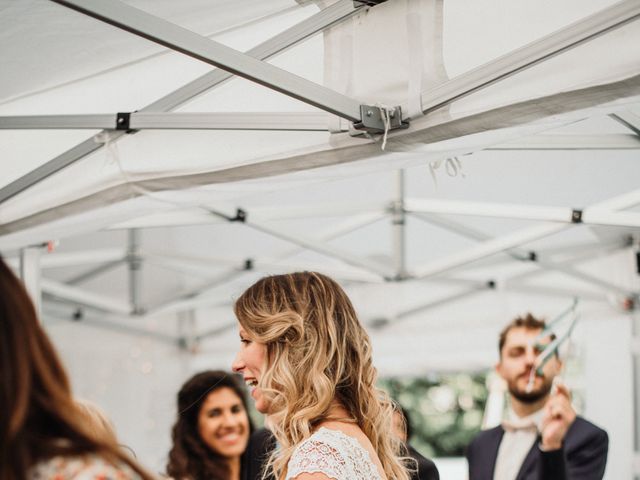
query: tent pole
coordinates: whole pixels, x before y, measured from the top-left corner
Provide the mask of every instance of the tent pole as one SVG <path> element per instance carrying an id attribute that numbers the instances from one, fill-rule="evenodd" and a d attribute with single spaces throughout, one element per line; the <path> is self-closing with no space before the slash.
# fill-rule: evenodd
<path id="1" fill-rule="evenodd" d="M 525 262 L 529 262 L 545 270 L 550 270 L 557 271 L 589 283 L 599 286 L 605 290 L 620 294 L 627 296 L 631 295 L 631 292 L 612 283 L 604 281 L 600 278 L 581 272 L 571 266 L 561 264 L 541 258 L 537 253 L 533 251 L 529 252 L 516 248 L 500 252 L 507 254 L 517 261 Z M 454 221 L 437 217 L 433 223 L 472 239 L 482 241 L 487 241 L 495 238 L 470 227 L 461 225 Z M 431 221 L 431 216 L 422 217 L 427 221 Z"/>
<path id="2" fill-rule="evenodd" d="M 346 220 L 338 225 L 333 227 L 322 234 L 320 236 L 323 241 L 329 241 L 380 220 L 384 216 L 376 211 L 375 213 L 362 214 Z M 177 309 L 180 310 L 193 307 L 196 303 L 199 305 L 210 305 L 214 303 L 220 303 L 221 299 L 205 299 L 196 297 L 220 285 L 214 285 L 193 294 L 192 298 L 187 300 L 179 300 L 156 306 L 152 313 L 164 312 Z M 303 251 L 303 247 L 295 247 L 278 256 L 275 260 L 288 258 Z M 248 269 L 235 278 L 241 278 L 241 276 L 253 273 Z M 256 262 L 259 266 L 259 261 L 254 260 L 254 265 Z"/>
<path id="3" fill-rule="evenodd" d="M 636 212 L 615 212 L 603 207 L 590 207 L 580 210 L 562 207 L 526 205 L 499 203 L 428 199 L 406 199 L 407 211 L 413 213 L 428 213 L 491 217 L 496 218 L 509 218 L 527 220 L 534 220 L 550 222 L 579 223 L 590 225 L 628 227 L 640 227 L 640 215 Z"/>
<path id="4" fill-rule="evenodd" d="M 629 227 L 636 228 L 640 227 L 640 214 L 633 212 L 620 212 L 598 211 L 586 210 L 583 213 L 581 222 L 587 225 L 623 227 Z"/>
<path id="5" fill-rule="evenodd" d="M 96 115 L 92 114 L 0 116 L 0 129 L 9 129 L 13 130 L 24 129 L 90 129 L 149 130 L 153 129 L 172 130 L 252 130 L 275 131 L 328 131 L 326 114 L 319 112 L 195 112 L 190 113 L 160 112 L 134 112 L 129 114 L 129 124 L 125 127 L 119 121 L 123 114 L 114 113 Z"/>
<path id="6" fill-rule="evenodd" d="M 64 282 L 69 285 L 76 285 L 82 283 L 95 277 L 103 274 L 111 270 L 120 266 L 127 260 L 124 256 L 122 259 L 105 263 L 97 267 L 93 268 L 78 275 Z"/>
<path id="7" fill-rule="evenodd" d="M 415 142 L 432 143 L 464 135 L 485 131 L 487 125 L 494 123 L 513 126 L 531 122 L 535 119 L 547 118 L 552 115 L 565 115 L 570 109 L 589 108 L 621 96 L 628 97 L 640 87 L 640 75 L 635 75 L 625 80 L 561 94 L 569 103 L 565 105 L 559 101 L 557 95 L 551 95 L 526 102 L 526 110 L 501 107 L 479 114 L 465 115 L 453 121 L 441 121 L 411 134 L 410 139 Z M 258 178 L 297 171 L 355 161 L 385 154 L 376 142 L 362 144 L 363 140 L 346 136 L 336 145 L 308 152 L 236 166 L 202 172 L 197 175 L 176 175 L 169 177 L 161 177 L 163 181 L 172 180 L 170 188 L 155 179 L 142 180 L 138 183 L 145 189 L 151 191 L 178 190 L 200 185 Z M 0 225 L 0 229 L 6 234 L 46 222 L 52 217 L 58 218 L 71 212 L 75 214 L 89 207 L 98 195 L 109 194 L 112 202 L 131 198 L 131 189 L 116 185 L 52 209 Z M 0 203 L 45 178 L 38 169 L 0 190 Z M 69 160 L 70 151 L 42 166 L 42 170 L 60 168 L 59 162 L 75 161 L 82 157 L 77 155 Z M 83 148 L 96 149 L 96 144 L 93 138 L 86 141 Z M 535 104 L 536 110 L 533 117 L 529 108 Z M 113 135 L 119 134 L 123 131 L 114 131 Z"/>
<path id="8" fill-rule="evenodd" d="M 555 223 L 544 223 L 510 233 L 501 237 L 494 238 L 468 250 L 450 255 L 432 262 L 416 269 L 414 275 L 419 278 L 424 278 L 440 274 L 462 266 L 466 264 L 492 255 L 559 232 L 580 223 L 576 222 L 567 224 Z M 619 210 L 633 207 L 640 203 L 640 188 L 592 205 L 585 209 L 585 213 L 590 211 L 597 212 Z"/>
<path id="9" fill-rule="evenodd" d="M 246 54 L 228 47 L 223 44 L 202 36 L 182 27 L 116 0 L 106 2 L 99 0 L 51 0 L 57 3 L 80 12 L 104 22 L 162 45 L 224 70 L 282 93 L 353 122 L 359 122 L 363 120 L 361 112 L 361 103 L 338 92 L 303 78 Z"/>
<path id="10" fill-rule="evenodd" d="M 178 312 L 178 343 L 181 349 L 193 352 L 197 347 L 198 341 L 196 338 L 196 317 L 193 309 Z"/>
<path id="11" fill-rule="evenodd" d="M 519 246 L 526 243 L 560 232 L 566 228 L 564 224 L 549 223 L 546 223 L 527 228 L 518 230 L 509 234 L 494 238 L 469 249 L 449 255 L 414 269 L 413 273 L 416 278 L 425 278 L 441 274 L 454 269 L 465 266 L 469 263 Z"/>
<path id="12" fill-rule="evenodd" d="M 63 267 L 74 266 L 83 266 L 89 264 L 98 264 L 122 260 L 126 253 L 124 248 L 98 248 L 97 249 L 83 250 L 68 252 L 57 252 L 49 254 L 42 258 L 41 263 L 43 269 Z"/>
<path id="13" fill-rule="evenodd" d="M 610 114 L 610 117 L 623 125 L 631 131 L 637 136 L 640 136 L 640 117 L 634 113 L 629 111 L 630 112 L 618 112 L 614 114 Z"/>
<path id="14" fill-rule="evenodd" d="M 247 51 L 247 55 L 262 60 L 268 59 L 335 24 L 350 17 L 358 11 L 349 0 L 342 0 Z M 0 189 L 0 204 L 97 150 L 102 148 L 103 144 L 96 143 L 93 136 Z M 141 109 L 144 112 L 160 112 L 175 109 L 193 98 L 222 84 L 234 75 L 221 69 L 215 69 Z M 105 131 L 101 133 L 111 133 L 110 141 L 113 142 L 125 135 L 125 130 L 118 131 Z"/>
<path id="15" fill-rule="evenodd" d="M 569 26 L 513 51 L 490 62 L 452 79 L 422 95 L 422 107 L 425 114 L 445 106 L 461 98 L 481 90 L 515 74 L 534 66 L 546 60 L 592 40 L 601 35 L 616 29 L 640 18 L 640 3 L 636 0 L 626 0 L 617 3 Z"/>
<path id="16" fill-rule="evenodd" d="M 581 250 L 579 246 L 576 247 L 576 251 L 570 254 L 561 261 L 554 262 L 557 266 L 564 267 L 571 265 L 575 265 L 581 262 L 598 258 L 602 258 L 625 248 L 628 248 L 630 244 L 628 238 L 623 240 L 604 243 L 595 251 L 588 248 Z M 528 285 L 523 282 L 529 278 L 543 274 L 545 270 L 537 269 L 511 275 L 504 280 L 510 285 Z M 547 254 L 546 250 L 536 252 L 536 255 L 544 261 Z M 563 251 L 561 255 L 566 255 Z M 551 257 L 553 253 L 548 256 Z"/>
<path id="17" fill-rule="evenodd" d="M 391 213 L 393 236 L 393 253 L 395 280 L 407 279 L 406 260 L 406 213 L 404 208 L 405 190 L 405 170 L 397 170 L 394 174 L 396 197 L 391 206 Z"/>
<path id="18" fill-rule="evenodd" d="M 131 309 L 127 303 L 95 293 L 62 283 L 42 278 L 41 283 L 41 288 L 44 293 L 66 301 L 68 303 L 85 306 L 95 309 L 129 317 Z"/>
<path id="19" fill-rule="evenodd" d="M 514 140 L 487 148 L 486 151 L 530 151 L 587 150 L 635 150 L 640 148 L 640 139 L 637 135 L 629 134 L 611 134 L 589 135 L 559 134 L 550 134 L 548 135 L 536 135 Z"/>
<path id="20" fill-rule="evenodd" d="M 162 301 L 154 305 L 152 305 L 146 310 L 145 314 L 152 315 L 166 310 L 168 306 L 178 303 L 182 301 L 187 301 L 197 296 L 203 292 L 228 283 L 250 270 L 250 268 L 234 268 L 221 273 L 217 277 L 209 279 L 196 286 L 184 291 L 181 291 L 170 297 L 162 300 Z"/>
<path id="21" fill-rule="evenodd" d="M 247 55 L 259 60 L 266 60 L 285 51 L 291 47 L 351 17 L 361 9 L 354 7 L 352 2 L 348 0 L 338 0 L 337 2 L 252 48 L 246 52 Z M 166 112 L 176 108 L 195 97 L 220 85 L 233 77 L 233 74 L 221 69 L 215 69 L 156 101 L 140 111 L 147 112 Z"/>
<path id="22" fill-rule="evenodd" d="M 246 212 L 243 212 L 242 220 L 237 220 L 217 211 L 210 209 L 211 215 L 221 216 L 231 221 L 240 221 L 248 227 L 286 241 L 331 257 L 342 261 L 347 264 L 361 268 L 385 278 L 389 277 L 391 273 L 387 267 L 369 259 L 360 258 L 353 254 L 320 241 L 309 239 L 299 235 L 294 236 L 278 229 L 269 227 L 263 224 L 251 221 L 247 219 Z"/>
<path id="23" fill-rule="evenodd" d="M 571 218 L 571 209 L 564 207 L 542 206 L 486 202 L 477 202 L 454 200 L 445 200 L 422 198 L 406 198 L 407 211 L 413 213 L 428 213 L 454 215 L 483 216 L 498 218 L 505 218 L 557 222 L 568 222 Z"/>
<path id="24" fill-rule="evenodd" d="M 549 52 L 550 47 L 557 54 L 558 44 L 561 39 L 565 44 L 565 48 L 569 48 L 603 33 L 609 29 L 621 26 L 637 18 L 640 5 L 634 0 L 626 0 L 600 12 L 566 29 L 548 36 L 541 40 L 503 56 L 468 73 L 460 76 L 423 95 L 423 107 L 427 109 L 438 108 L 453 101 L 458 98 L 497 81 L 514 72 L 514 68 L 526 68 L 542 61 Z M 352 15 L 355 11 L 348 0 L 343 0 L 317 14 L 307 26 L 308 30 L 295 26 L 246 53 L 257 58 L 265 59 L 308 37 L 324 28 Z M 38 168 L 0 189 L 0 204 L 103 146 L 90 138 Z M 146 107 L 143 111 L 159 111 L 173 109 L 199 94 L 221 83 L 231 77 L 230 73 L 216 70 L 186 85 L 182 88 Z M 323 27 L 319 17 L 328 10 L 335 7 L 345 8 L 348 10 L 326 19 Z M 119 131 L 112 134 L 111 141 L 119 138 L 125 132 Z"/>
<path id="25" fill-rule="evenodd" d="M 86 264 L 99 264 L 65 281 L 66 285 L 74 285 L 82 283 L 117 267 L 126 262 L 126 250 L 118 248 L 112 249 L 100 249 L 63 253 L 56 253 L 48 255 L 42 259 L 41 265 L 43 269 L 72 266 L 83 266 Z"/>
<path id="26" fill-rule="evenodd" d="M 396 325 L 400 322 L 410 317 L 441 306 L 450 304 L 452 302 L 460 300 L 494 288 L 494 284 L 491 282 L 477 282 L 476 286 L 472 286 L 465 290 L 443 297 L 395 314 L 393 315 L 393 319 L 381 325 L 385 327 L 387 326 Z"/>
<path id="27" fill-rule="evenodd" d="M 548 287 L 535 285 L 519 284 L 512 285 L 507 282 L 504 286 L 504 290 L 510 292 L 529 294 L 540 295 L 550 297 L 566 298 L 577 297 L 584 301 L 604 302 L 608 301 L 607 295 L 602 293 L 572 288 L 566 288 Z"/>
<path id="28" fill-rule="evenodd" d="M 129 324 L 121 323 L 130 317 L 126 314 L 120 315 L 106 315 L 102 311 L 98 316 L 90 315 L 92 316 L 83 315 L 80 317 L 74 317 L 72 321 L 80 321 L 84 324 L 93 326 L 107 330 L 125 334 L 132 334 L 137 336 L 141 336 L 175 346 L 179 341 L 176 337 L 147 329 L 138 327 Z M 44 313 L 47 318 L 61 319 L 59 315 L 54 315 L 50 313 Z M 69 320 L 67 316 L 64 320 Z"/>
<path id="29" fill-rule="evenodd" d="M 478 241 L 482 241 L 491 240 L 491 236 L 471 227 L 436 214 L 426 214 L 414 213 L 413 216 L 426 222 L 444 229 L 450 232 L 456 233 L 464 237 Z M 518 249 L 511 249 L 504 252 L 507 255 L 516 260 L 523 261 L 528 261 L 530 256 L 529 253 Z"/>
<path id="30" fill-rule="evenodd" d="M 182 112 L 142 112 L 130 112 L 128 130 L 207 130 L 298 131 L 328 131 L 327 117 L 325 113 L 317 112 Z M 640 134 L 608 134 L 592 135 L 553 134 L 549 135 L 536 135 L 485 148 L 489 151 L 522 151 L 595 150 L 640 150 Z M 119 113 L 101 114 L 0 116 L 0 130 L 47 129 L 122 129 L 118 123 Z M 627 121 L 619 121 L 632 130 L 640 132 L 640 118 L 636 129 Z M 632 118 L 632 114 L 611 114 L 613 119 Z"/>
<path id="31" fill-rule="evenodd" d="M 133 315 L 144 313 L 144 310 L 140 303 L 142 265 L 142 261 L 139 253 L 140 247 L 140 237 L 138 229 L 130 229 L 128 232 L 128 245 L 127 260 L 129 276 L 129 298 Z"/>

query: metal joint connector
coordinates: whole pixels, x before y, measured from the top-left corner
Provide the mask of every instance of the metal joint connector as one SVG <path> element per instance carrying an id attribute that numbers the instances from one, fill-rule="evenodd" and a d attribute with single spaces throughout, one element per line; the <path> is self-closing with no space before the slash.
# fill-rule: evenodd
<path id="1" fill-rule="evenodd" d="M 571 222 L 574 223 L 582 223 L 582 214 L 583 214 L 582 210 L 575 209 L 573 210 L 572 211 L 571 218 Z"/>
<path id="2" fill-rule="evenodd" d="M 388 130 L 405 129 L 409 127 L 409 122 L 405 120 L 403 122 L 401 107 L 397 106 L 392 109 L 387 109 L 382 107 L 367 105 L 360 105 L 361 121 L 353 124 L 353 127 L 357 130 L 363 130 L 372 133 L 383 133 Z"/>
<path id="3" fill-rule="evenodd" d="M 130 126 L 131 112 L 118 112 L 116 115 L 116 122 L 115 129 L 118 130 L 124 131 L 127 133 L 136 133 L 138 130 L 131 129 Z"/>
<path id="4" fill-rule="evenodd" d="M 245 210 L 238 208 L 236 211 L 236 216 L 234 217 L 229 218 L 230 223 L 231 222 L 239 222 L 243 223 L 246 222 L 247 217 L 247 213 Z"/>
<path id="5" fill-rule="evenodd" d="M 354 8 L 357 8 L 365 6 L 372 7 L 379 4 L 386 2 L 388 0 L 354 0 L 353 5 L 354 3 Z"/>

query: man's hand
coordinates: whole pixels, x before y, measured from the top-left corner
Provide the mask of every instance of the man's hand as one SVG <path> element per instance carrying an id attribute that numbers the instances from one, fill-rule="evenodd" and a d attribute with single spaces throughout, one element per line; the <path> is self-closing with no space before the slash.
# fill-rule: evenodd
<path id="1" fill-rule="evenodd" d="M 542 439 L 541 448 L 544 450 L 556 450 L 561 448 L 565 436 L 569 428 L 576 418 L 576 414 L 571 404 L 570 396 L 570 392 L 564 384 L 558 383 L 555 386 L 555 393 L 551 395 L 544 408 L 544 414 L 542 422 Z"/>

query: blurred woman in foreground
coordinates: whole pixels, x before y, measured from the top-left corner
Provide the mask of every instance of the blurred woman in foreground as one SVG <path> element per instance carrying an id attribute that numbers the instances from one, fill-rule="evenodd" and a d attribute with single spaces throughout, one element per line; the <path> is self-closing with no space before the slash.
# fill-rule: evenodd
<path id="1" fill-rule="evenodd" d="M 96 430 L 85 420 L 86 415 L 73 399 L 67 375 L 48 337 L 40 325 L 33 305 L 24 287 L 4 262 L 0 260 L 0 480 L 54 479 L 61 480 L 80 478 L 85 479 L 151 480 L 153 477 L 120 450 L 113 436 Z"/>

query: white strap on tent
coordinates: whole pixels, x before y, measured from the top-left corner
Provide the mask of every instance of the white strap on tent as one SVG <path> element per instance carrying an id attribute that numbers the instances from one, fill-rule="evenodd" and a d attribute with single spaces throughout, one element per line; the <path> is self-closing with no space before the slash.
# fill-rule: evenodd
<path id="1" fill-rule="evenodd" d="M 96 134 L 93 138 L 94 142 L 99 144 L 103 144 L 107 162 L 107 164 L 117 164 L 120 169 L 119 152 L 117 146 L 117 142 L 113 142 L 114 135 L 110 130 L 106 130 Z"/>
<path id="2" fill-rule="evenodd" d="M 137 193 L 144 196 L 153 197 L 152 193 L 136 184 L 129 176 L 122 166 L 120 155 L 119 153 L 117 141 L 113 141 L 113 133 L 106 130 L 95 135 L 93 138 L 95 142 L 103 144 L 106 157 L 107 164 L 115 164 L 119 171 L 127 186 Z"/>
<path id="3" fill-rule="evenodd" d="M 407 112 L 410 118 L 414 119 L 423 115 L 421 94 L 449 79 L 444 66 L 443 43 L 443 0 L 407 0 L 407 12 L 406 17 L 409 60 L 408 82 L 407 91 L 408 108 Z"/>
<path id="4" fill-rule="evenodd" d="M 329 36 L 325 35 L 324 49 L 325 47 L 324 64 L 325 86 L 343 93 L 348 96 L 352 96 L 352 87 L 354 74 L 353 67 L 353 30 L 351 27 L 347 33 L 340 35 L 340 42 L 328 41 Z M 328 115 L 328 130 L 332 133 L 339 133 L 347 130 L 349 126 L 346 120 L 336 115 Z M 350 21 L 352 26 L 357 20 L 355 15 Z"/>
<path id="5" fill-rule="evenodd" d="M 113 141 L 114 139 L 113 132 L 108 131 L 104 131 L 97 134 L 93 137 L 94 141 L 104 145 L 107 163 L 116 165 L 125 185 L 138 195 L 143 196 L 152 200 L 181 209 L 190 209 L 197 208 L 202 210 L 206 213 L 210 213 L 210 208 L 206 205 L 192 201 L 183 201 L 172 198 L 172 193 L 169 189 L 163 192 L 155 192 L 145 188 L 142 184 L 131 177 L 130 173 L 125 170 L 122 164 L 121 157 L 117 145 L 117 141 Z"/>
<path id="6" fill-rule="evenodd" d="M 176 204 L 175 202 L 164 199 L 138 184 L 135 180 L 131 178 L 129 174 L 123 167 L 120 154 L 118 148 L 118 142 L 114 141 L 114 136 L 113 131 L 106 130 L 95 135 L 93 138 L 96 143 L 100 143 L 104 145 L 104 148 L 107 164 L 115 164 L 126 186 L 139 195 L 154 199 L 164 203 Z"/>
<path id="7" fill-rule="evenodd" d="M 423 115 L 421 99 L 416 99 L 415 95 L 421 96 L 421 92 L 427 91 L 443 83 L 449 79 L 444 65 L 443 42 L 443 24 L 444 20 L 442 0 L 408 0 L 407 22 L 409 39 L 415 38 L 419 40 L 409 43 L 411 65 L 415 67 L 410 71 L 408 94 L 409 108 L 408 112 L 411 118 L 416 118 Z M 447 174 L 451 177 L 460 176 L 465 179 L 462 162 L 456 155 L 445 159 L 440 159 L 429 163 L 430 174 L 437 189 L 438 184 L 437 179 L 437 170 L 443 166 Z M 438 113 L 448 115 L 448 105 Z M 424 39 L 425 32 L 429 35 L 428 39 Z"/>
<path id="8" fill-rule="evenodd" d="M 380 113 L 384 127 L 384 133 L 383 133 L 381 149 L 384 150 L 386 146 L 388 133 L 390 129 L 391 121 L 391 117 L 396 111 L 395 107 L 388 106 L 380 103 L 376 103 L 376 106 L 380 109 Z"/>
<path id="9" fill-rule="evenodd" d="M 407 44 L 409 57 L 407 94 L 408 108 L 407 112 L 410 118 L 416 118 L 422 116 L 422 91 L 425 51 L 423 39 L 422 25 L 423 19 L 422 13 L 423 7 L 421 0 L 407 0 L 407 12 L 406 16 L 407 30 Z"/>

